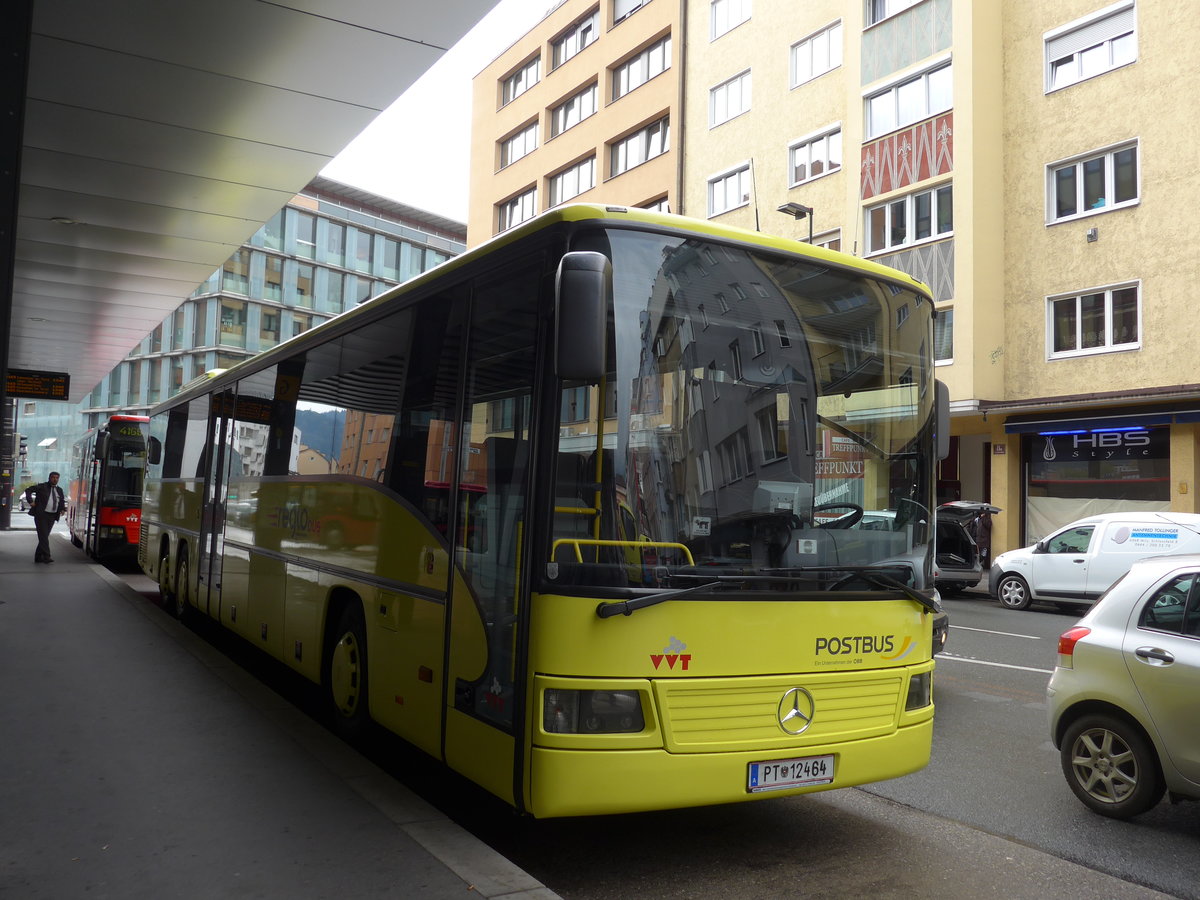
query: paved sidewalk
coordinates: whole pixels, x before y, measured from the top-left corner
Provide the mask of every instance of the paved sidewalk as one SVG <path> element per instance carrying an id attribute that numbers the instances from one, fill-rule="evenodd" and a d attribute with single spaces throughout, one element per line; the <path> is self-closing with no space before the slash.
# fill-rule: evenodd
<path id="1" fill-rule="evenodd" d="M 0 532 L 0 896 L 18 898 L 165 898 L 294 897 L 501 898 L 549 900 L 557 895 L 441 814 L 234 664 L 71 545 L 62 530 L 51 537 L 55 564 L 33 564 L 36 537 L 30 528 Z"/>

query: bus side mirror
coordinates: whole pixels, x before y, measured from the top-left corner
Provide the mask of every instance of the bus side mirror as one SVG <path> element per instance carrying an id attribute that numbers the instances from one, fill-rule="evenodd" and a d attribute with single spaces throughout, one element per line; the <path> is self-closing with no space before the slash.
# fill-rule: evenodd
<path id="1" fill-rule="evenodd" d="M 97 434 L 93 452 L 93 458 L 100 461 L 107 459 L 110 440 L 110 435 L 106 432 L 102 432 Z"/>
<path id="2" fill-rule="evenodd" d="M 161 441 L 156 437 L 150 436 L 147 440 L 147 458 L 150 465 L 157 465 L 161 462 L 162 450 Z"/>
<path id="3" fill-rule="evenodd" d="M 948 387 L 939 380 L 935 380 L 935 393 L 936 415 L 935 431 L 936 447 L 936 458 L 943 461 L 949 456 L 950 448 L 950 415 Z"/>
<path id="4" fill-rule="evenodd" d="M 564 255 L 559 265 L 555 285 L 556 314 L 555 319 L 555 371 L 560 379 L 596 383 L 601 381 L 605 373 L 606 349 L 606 316 L 612 294 L 612 274 L 610 261 L 601 253 L 589 251 L 573 251 Z"/>

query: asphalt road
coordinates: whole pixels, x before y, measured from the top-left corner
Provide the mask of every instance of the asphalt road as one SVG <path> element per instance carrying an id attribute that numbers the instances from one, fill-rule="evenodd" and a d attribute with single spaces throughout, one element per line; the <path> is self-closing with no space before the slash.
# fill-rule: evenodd
<path id="1" fill-rule="evenodd" d="M 1017 612 L 1004 609 L 983 594 L 969 593 L 943 600 L 950 616 L 951 632 L 935 676 L 935 737 L 930 767 L 919 773 L 865 789 L 873 794 L 999 835 L 1011 838 L 1066 860 L 1180 897 L 1200 899 L 1200 803 L 1163 804 L 1131 822 L 1116 822 L 1091 813 L 1070 793 L 1060 768 L 1058 753 L 1049 740 L 1044 690 L 1055 662 L 1057 637 L 1075 623 L 1081 612 L 1066 612 L 1047 607 Z"/>
<path id="2" fill-rule="evenodd" d="M 1069 792 L 1047 734 L 1044 689 L 1054 664 L 1056 640 L 1078 617 L 1051 609 L 1016 612 L 1004 610 L 980 593 L 946 599 L 952 633 L 935 675 L 935 734 L 931 764 L 920 773 L 864 788 L 708 808 L 635 815 L 539 822 L 517 817 L 507 807 L 398 740 L 383 734 L 361 748 L 372 760 L 566 900 L 613 900 L 630 897 L 730 898 L 831 897 L 919 898 L 937 894 L 965 898 L 1002 897 L 1150 897 L 1154 892 L 1200 900 L 1200 804 L 1161 805 L 1133 822 L 1114 822 L 1092 814 Z M 313 708 L 312 692 L 289 673 L 215 628 L 201 627 L 204 636 L 299 706 Z M 147 578 L 131 575 L 147 598 L 155 591 Z"/>

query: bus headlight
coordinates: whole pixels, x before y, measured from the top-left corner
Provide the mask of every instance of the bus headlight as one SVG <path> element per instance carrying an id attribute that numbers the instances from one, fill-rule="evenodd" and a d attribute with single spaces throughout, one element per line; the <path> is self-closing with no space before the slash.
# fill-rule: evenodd
<path id="1" fill-rule="evenodd" d="M 905 707 L 906 711 L 909 711 L 926 707 L 931 704 L 931 693 L 932 671 L 925 671 L 910 677 Z"/>
<path id="2" fill-rule="evenodd" d="M 543 694 L 543 727 L 547 733 L 574 734 L 635 733 L 644 731 L 644 720 L 639 692 L 632 690 L 582 690 L 548 689 Z"/>

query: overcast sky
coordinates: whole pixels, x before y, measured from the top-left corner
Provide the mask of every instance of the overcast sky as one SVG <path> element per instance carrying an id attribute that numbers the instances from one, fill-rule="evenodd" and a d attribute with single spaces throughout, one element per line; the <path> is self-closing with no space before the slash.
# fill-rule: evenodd
<path id="1" fill-rule="evenodd" d="M 555 0 L 503 0 L 321 172 L 324 176 L 463 223 L 467 221 L 471 130 L 472 78 L 540 20 Z"/>

